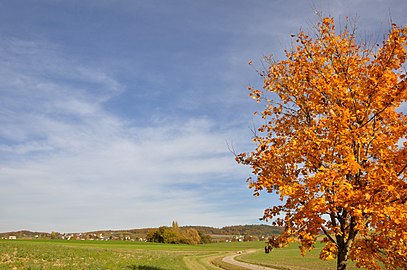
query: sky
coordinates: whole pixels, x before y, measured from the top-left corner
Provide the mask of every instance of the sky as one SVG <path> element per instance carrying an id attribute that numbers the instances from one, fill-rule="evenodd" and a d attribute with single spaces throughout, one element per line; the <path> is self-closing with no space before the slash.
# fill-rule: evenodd
<path id="1" fill-rule="evenodd" d="M 346 17 L 356 18 L 360 36 L 381 40 L 389 28 L 389 20 L 400 25 L 407 25 L 407 2 L 400 0 L 299 1 L 295 0 L 115 0 L 29 0 L 23 1 L 0 1 L 0 232 L 20 230 L 74 232 L 108 229 L 129 229 L 170 225 L 174 219 L 181 225 L 201 225 L 219 227 L 242 224 L 267 224 L 259 219 L 265 209 L 279 202 L 275 195 L 262 193 L 260 197 L 254 197 L 245 180 L 251 175 L 250 168 L 237 164 L 231 149 L 238 153 L 253 150 L 251 128 L 256 119 L 252 112 L 262 109 L 248 97 L 247 85 L 261 87 L 262 81 L 248 62 L 260 63 L 263 57 L 272 54 L 278 59 L 283 58 L 283 50 L 290 47 L 291 34 L 311 30 L 316 20 L 316 9 L 342 22 Z"/>

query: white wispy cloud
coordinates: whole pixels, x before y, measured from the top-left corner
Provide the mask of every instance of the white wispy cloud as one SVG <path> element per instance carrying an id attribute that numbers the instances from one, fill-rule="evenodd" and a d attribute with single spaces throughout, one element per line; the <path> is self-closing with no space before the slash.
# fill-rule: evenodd
<path id="1" fill-rule="evenodd" d="M 50 55 L 46 49 L 40 49 L 45 43 L 26 42 L 13 40 L 13 60 L 0 68 L 1 98 L 1 138 L 0 153 L 3 161 L 0 167 L 1 199 L 0 213 L 4 221 L 2 230 L 24 228 L 44 230 L 56 229 L 65 231 L 72 230 L 163 225 L 174 219 L 190 224 L 229 224 L 239 220 L 226 203 L 222 207 L 217 201 L 234 193 L 242 192 L 236 181 L 243 182 L 243 170 L 234 163 L 233 156 L 227 149 L 226 140 L 238 138 L 233 130 L 223 129 L 219 130 L 210 119 L 202 117 L 185 120 L 160 118 L 146 126 L 138 127 L 106 110 L 104 106 L 105 102 L 124 91 L 121 83 L 100 68 L 77 66 L 64 59 L 54 52 Z M 24 65 L 24 62 L 42 58 L 47 59 L 48 66 Z M 2 52 L 1 57 L 7 58 L 10 54 Z M 226 211 L 231 211 L 229 217 L 223 215 Z M 35 53 L 30 48 L 37 48 Z"/>

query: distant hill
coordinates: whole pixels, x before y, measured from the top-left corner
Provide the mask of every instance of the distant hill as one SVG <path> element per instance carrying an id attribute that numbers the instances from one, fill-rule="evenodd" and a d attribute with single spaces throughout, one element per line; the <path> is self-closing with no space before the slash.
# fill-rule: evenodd
<path id="1" fill-rule="evenodd" d="M 41 232 L 32 232 L 27 230 L 23 230 L 21 231 L 1 233 L 0 234 L 0 238 L 8 238 L 14 236 L 19 239 L 25 239 L 40 238 L 42 239 L 51 237 L 51 233 Z"/>
<path id="2" fill-rule="evenodd" d="M 261 237 L 259 236 L 264 236 L 277 235 L 282 233 L 283 228 L 275 226 L 265 225 L 236 225 L 234 226 L 226 226 L 221 228 L 217 228 L 201 226 L 185 226 L 188 227 L 194 228 L 204 234 L 211 235 L 251 235 Z"/>
<path id="3" fill-rule="evenodd" d="M 18 239 L 64 239 L 109 240 L 123 240 L 144 241 L 149 231 L 156 229 L 157 228 L 143 228 L 139 229 L 119 230 L 104 230 L 88 232 L 74 233 L 62 233 L 54 232 L 50 233 L 42 232 L 32 232 L 27 230 L 14 232 L 0 233 L 0 238 L 9 238 L 14 236 Z M 181 228 L 193 228 L 200 232 L 203 235 L 208 235 L 217 241 L 230 239 L 237 239 L 237 237 L 248 236 L 252 236 L 260 239 L 264 239 L 272 235 L 278 235 L 284 230 L 280 227 L 265 225 L 237 225 L 235 226 L 226 226 L 221 228 L 217 228 L 205 226 L 181 226 Z"/>

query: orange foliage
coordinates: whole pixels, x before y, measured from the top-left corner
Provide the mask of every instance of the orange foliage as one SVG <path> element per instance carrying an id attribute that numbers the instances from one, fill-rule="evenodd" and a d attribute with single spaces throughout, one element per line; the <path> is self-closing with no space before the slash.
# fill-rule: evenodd
<path id="1" fill-rule="evenodd" d="M 313 39 L 302 32 L 297 35 L 294 47 L 286 53 L 286 59 L 279 61 L 271 60 L 268 70 L 263 74 L 264 86 L 262 90 L 249 88 L 252 98 L 265 105 L 265 109 L 259 113 L 265 122 L 253 139 L 257 146 L 254 151 L 237 155 L 236 160 L 240 163 L 251 166 L 257 178 L 247 180 L 257 196 L 261 190 L 280 195 L 281 204 L 265 210 L 264 219 L 285 227 L 285 232 L 271 244 L 277 247 L 299 239 L 303 253 L 313 248 L 318 234 L 324 233 L 327 245 L 320 254 L 321 259 L 338 259 L 338 269 L 346 269 L 346 262 L 349 257 L 360 266 L 370 269 L 379 269 L 378 262 L 383 263 L 387 269 L 407 268 L 407 182 L 406 178 L 407 156 L 407 116 L 398 109 L 407 99 L 407 81 L 405 68 L 407 37 L 407 27 L 392 26 L 387 39 L 374 47 L 358 43 L 352 30 L 347 26 L 338 33 L 332 18 L 324 18 L 318 25 L 318 32 Z"/>

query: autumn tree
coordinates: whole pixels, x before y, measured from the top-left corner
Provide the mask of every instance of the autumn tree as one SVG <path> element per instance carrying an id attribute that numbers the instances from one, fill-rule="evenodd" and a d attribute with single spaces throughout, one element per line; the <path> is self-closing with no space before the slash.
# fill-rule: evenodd
<path id="1" fill-rule="evenodd" d="M 164 243 L 177 244 L 185 244 L 196 245 L 201 243 L 201 237 L 199 233 L 196 229 L 192 228 L 180 228 L 177 222 L 173 220 L 172 227 L 162 226 L 157 229 L 151 230 L 147 235 L 147 241 L 152 242 Z"/>
<path id="2" fill-rule="evenodd" d="M 372 46 L 357 39 L 354 25 L 348 23 L 338 31 L 332 18 L 327 17 L 320 20 L 312 37 L 303 32 L 295 34 L 292 49 L 285 51 L 285 59 L 277 61 L 270 57 L 266 71 L 258 73 L 264 78 L 264 87 L 260 90 L 249 87 L 251 97 L 264 106 L 258 114 L 263 122 L 254 134 L 255 150 L 236 156 L 238 162 L 252 167 L 254 176 L 247 181 L 257 196 L 262 190 L 280 195 L 281 204 L 265 209 L 263 218 L 284 227 L 284 232 L 270 243 L 277 248 L 293 241 L 299 241 L 302 254 L 313 248 L 319 235 L 325 235 L 322 241 L 326 244 L 320 254 L 321 260 L 337 259 L 337 269 L 346 269 L 348 259 L 355 261 L 357 266 L 369 269 L 380 269 L 379 264 L 385 265 L 387 269 L 407 269 L 407 182 L 406 178 L 407 156 L 407 118 L 402 108 L 407 96 L 407 83 L 405 70 L 407 27 L 399 27 L 393 23 L 383 43 Z"/>

